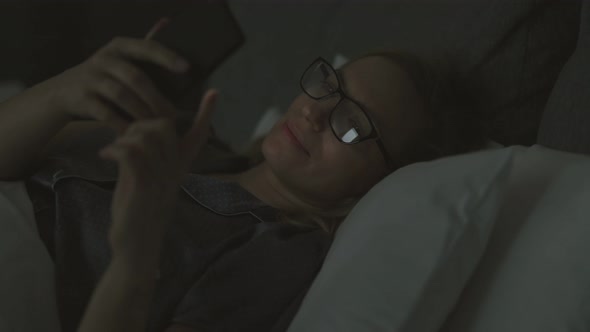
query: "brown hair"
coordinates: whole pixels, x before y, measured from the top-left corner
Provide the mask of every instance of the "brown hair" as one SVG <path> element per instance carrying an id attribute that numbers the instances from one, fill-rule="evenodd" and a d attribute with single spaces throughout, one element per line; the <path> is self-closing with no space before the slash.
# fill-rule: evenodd
<path id="1" fill-rule="evenodd" d="M 424 104 L 426 113 L 429 118 L 429 125 L 423 129 L 411 133 L 401 150 L 396 153 L 397 168 L 418 162 L 427 161 L 443 157 L 476 151 L 485 147 L 487 139 L 485 135 L 483 121 L 475 94 L 471 86 L 464 84 L 466 81 L 450 62 L 442 60 L 436 62 L 428 61 L 414 54 L 401 51 L 379 51 L 366 54 L 349 62 L 372 56 L 376 56 L 384 58 L 399 66 L 408 75 Z"/>
<path id="2" fill-rule="evenodd" d="M 410 78 L 425 106 L 426 113 L 429 118 L 429 125 L 410 134 L 402 147 L 393 157 L 396 167 L 393 171 L 413 163 L 428 161 L 443 157 L 476 151 L 485 147 L 486 141 L 483 128 L 482 118 L 478 112 L 479 108 L 475 101 L 474 93 L 466 86 L 461 86 L 462 79 L 460 74 L 449 64 L 444 62 L 433 64 L 414 54 L 398 51 L 380 51 L 366 54 L 354 59 L 349 63 L 368 57 L 375 56 L 382 57 L 401 67 Z M 331 211 L 316 209 L 295 214 L 282 213 L 279 217 L 281 221 L 307 227 L 319 227 L 329 233 L 334 234 L 338 226 L 361 198 L 347 201 L 340 207 Z M 253 166 L 263 161 L 261 150 L 262 137 L 247 152 Z"/>

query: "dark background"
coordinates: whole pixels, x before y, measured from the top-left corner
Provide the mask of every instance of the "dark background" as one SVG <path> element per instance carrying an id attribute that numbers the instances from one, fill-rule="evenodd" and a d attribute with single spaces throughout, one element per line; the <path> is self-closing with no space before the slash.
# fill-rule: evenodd
<path id="1" fill-rule="evenodd" d="M 229 4 L 246 36 L 246 44 L 220 67 L 209 80 L 210 85 L 221 90 L 219 108 L 214 117 L 214 124 L 221 136 L 237 149 L 247 146 L 258 121 L 272 107 L 282 112 L 299 92 L 298 81 L 301 73 L 311 60 L 320 55 L 331 61 L 339 54 L 349 58 L 378 49 L 397 49 L 414 52 L 428 59 L 448 58 L 458 66 L 467 84 L 478 87 L 477 96 L 484 114 L 490 137 L 505 145 L 534 143 L 541 116 L 549 94 L 562 67 L 574 50 L 578 32 L 580 0 L 379 0 L 289 1 L 283 0 L 247 1 L 230 0 Z M 0 62 L 0 80 L 21 80 L 28 86 L 54 75 L 82 61 L 117 34 L 140 37 L 163 15 L 174 10 L 187 0 L 138 1 L 134 0 L 117 1 L 81 0 L 73 1 L 26 0 L 22 1 L 1 1 L 0 40 L 3 46 Z"/>

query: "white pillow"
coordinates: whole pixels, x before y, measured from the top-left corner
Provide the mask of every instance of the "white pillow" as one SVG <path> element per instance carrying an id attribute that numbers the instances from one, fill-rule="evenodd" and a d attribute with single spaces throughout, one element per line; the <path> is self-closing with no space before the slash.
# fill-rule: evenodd
<path id="1" fill-rule="evenodd" d="M 508 175 L 513 155 L 513 148 L 503 148 L 410 165 L 395 172 L 375 186 L 357 205 L 339 229 L 321 270 L 314 281 L 290 327 L 288 332 L 363 331 L 437 331 L 453 307 L 460 293 L 476 265 L 485 247 L 495 219 L 504 183 Z"/>
<path id="2" fill-rule="evenodd" d="M 27 88 L 26 87 L 24 83 L 20 81 L 0 81 L 0 101 L 4 101 Z"/>
<path id="3" fill-rule="evenodd" d="M 60 331 L 55 294 L 53 263 L 38 234 L 34 217 L 33 207 L 22 181 L 8 182 L 0 181 L 0 331 Z"/>
<path id="4" fill-rule="evenodd" d="M 498 221 L 487 250 L 459 302 L 454 313 L 448 320 L 443 331 L 456 332 L 513 332 L 567 332 L 590 331 L 590 209 L 590 157 L 534 146 L 515 155 L 514 165 L 508 187 L 509 191 L 499 215 Z"/>

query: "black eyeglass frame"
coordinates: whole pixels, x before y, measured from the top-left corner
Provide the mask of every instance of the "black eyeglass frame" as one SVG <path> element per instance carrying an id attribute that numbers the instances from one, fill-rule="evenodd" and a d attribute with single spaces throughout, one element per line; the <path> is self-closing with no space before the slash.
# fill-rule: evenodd
<path id="1" fill-rule="evenodd" d="M 305 70 L 300 79 L 300 86 L 303 92 L 311 98 L 319 101 L 339 93 L 340 99 L 330 111 L 329 119 L 330 127 L 334 135 L 341 143 L 349 145 L 357 144 L 370 139 L 374 139 L 376 142 L 383 156 L 387 166 L 389 169 L 393 169 L 393 163 L 387 153 L 379 132 L 370 116 L 362 106 L 345 92 L 342 87 L 342 79 L 338 71 L 334 69 L 332 65 L 322 57 L 317 57 Z M 346 99 L 356 105 L 364 114 L 369 121 L 371 128 L 369 135 L 355 142 L 344 142 L 337 134 L 332 125 L 332 117 L 337 107 L 345 99 Z M 336 75 L 338 85 L 335 91 L 321 97 L 315 97 L 306 91 L 303 82 L 304 79 L 309 70 L 319 62 L 320 62 L 328 66 Z"/>

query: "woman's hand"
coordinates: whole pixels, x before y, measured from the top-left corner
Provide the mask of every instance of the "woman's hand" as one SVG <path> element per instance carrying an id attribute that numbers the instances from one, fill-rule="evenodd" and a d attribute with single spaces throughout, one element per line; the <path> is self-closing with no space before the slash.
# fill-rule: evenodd
<path id="1" fill-rule="evenodd" d="M 98 153 L 102 158 L 115 161 L 118 165 L 119 173 L 112 204 L 112 214 L 113 222 L 110 234 L 110 241 L 114 256 L 123 255 L 135 260 L 148 259 L 153 255 L 158 256 L 160 248 L 160 243 L 168 221 L 172 218 L 180 184 L 200 150 L 207 140 L 209 124 L 217 94 L 214 90 L 209 90 L 204 95 L 191 129 L 182 137 L 178 137 L 173 119 L 166 117 L 142 120 L 133 123 L 122 136 Z"/>
<path id="2" fill-rule="evenodd" d="M 174 107 L 170 101 L 162 95 L 151 80 L 132 60 L 152 63 L 165 68 L 173 72 L 182 73 L 188 68 L 188 64 L 180 57 L 156 41 L 149 40 L 154 31 L 153 29 L 144 39 L 117 37 L 85 61 L 44 82 L 55 91 L 52 100 L 53 106 L 60 112 L 74 119 L 78 118 L 93 119 L 104 122 L 121 135 L 130 124 L 129 118 L 136 120 L 142 120 L 165 116 L 174 116 Z M 117 113 L 114 106 L 125 112 L 128 118 Z"/>

